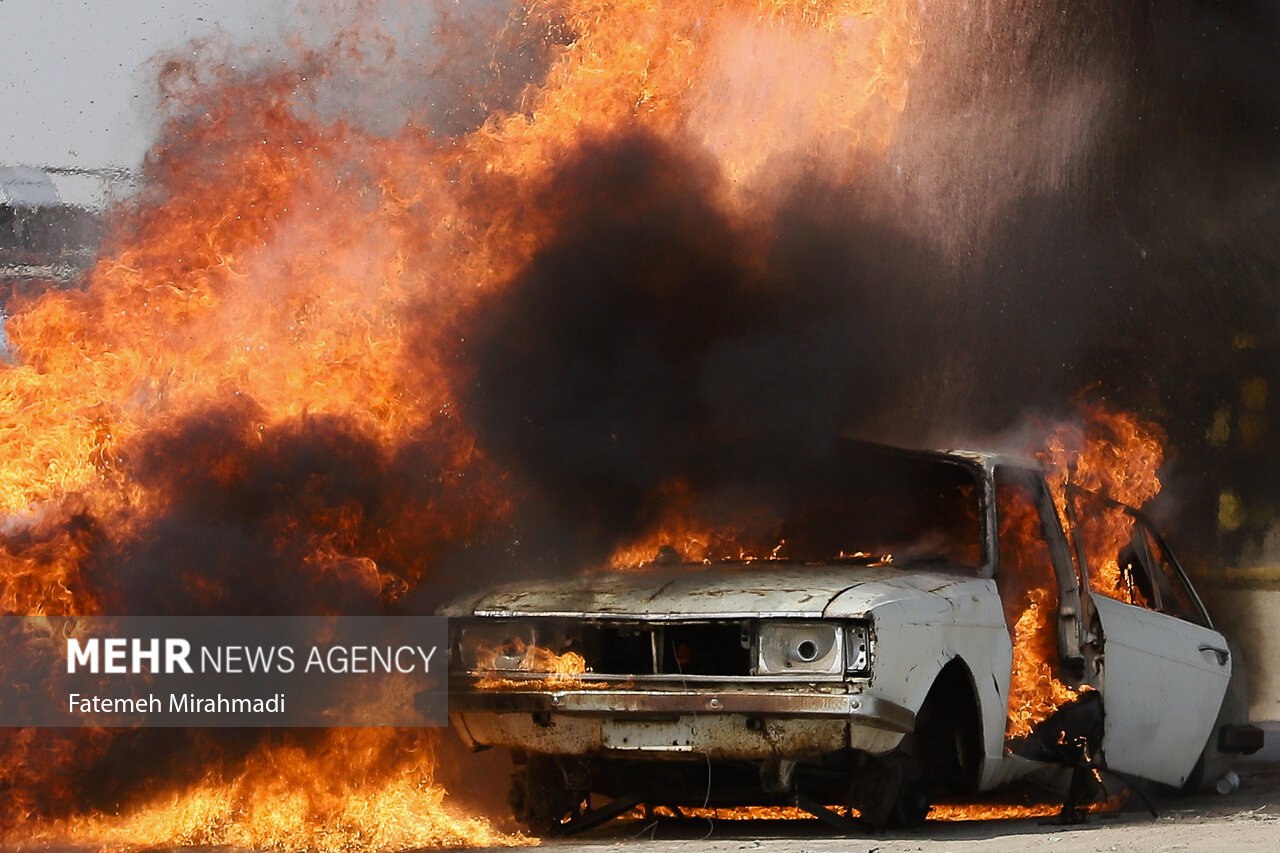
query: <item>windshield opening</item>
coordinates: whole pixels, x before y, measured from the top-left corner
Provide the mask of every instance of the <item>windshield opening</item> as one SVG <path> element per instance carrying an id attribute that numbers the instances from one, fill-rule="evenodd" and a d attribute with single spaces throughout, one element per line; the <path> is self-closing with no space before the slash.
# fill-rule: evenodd
<path id="1" fill-rule="evenodd" d="M 934 563 L 976 569 L 982 562 L 978 480 L 974 470 L 957 463 L 853 445 L 841 445 L 828 463 L 812 470 L 803 490 L 799 491 L 782 524 L 778 557 L 807 562 L 847 561 L 900 564 Z"/>
<path id="2" fill-rule="evenodd" d="M 775 560 L 816 564 L 907 565 L 976 571 L 984 561 L 979 469 L 966 463 L 845 440 L 824 456 L 791 472 L 787 477 L 705 503 L 653 534 L 619 552 L 631 558 L 626 564 L 616 558 L 614 565 L 628 565 Z"/>

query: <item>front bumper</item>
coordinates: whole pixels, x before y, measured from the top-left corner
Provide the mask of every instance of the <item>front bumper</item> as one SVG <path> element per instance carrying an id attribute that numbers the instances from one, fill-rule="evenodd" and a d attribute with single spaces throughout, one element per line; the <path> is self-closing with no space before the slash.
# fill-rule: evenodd
<path id="1" fill-rule="evenodd" d="M 598 689 L 479 689 L 461 685 L 450 689 L 450 718 L 462 739 L 473 748 L 500 746 L 554 754 L 698 753 L 713 757 L 745 759 L 822 754 L 852 748 L 878 755 L 892 750 L 914 726 L 915 716 L 909 709 L 864 693 L 762 688 L 640 689 L 629 687 Z"/>

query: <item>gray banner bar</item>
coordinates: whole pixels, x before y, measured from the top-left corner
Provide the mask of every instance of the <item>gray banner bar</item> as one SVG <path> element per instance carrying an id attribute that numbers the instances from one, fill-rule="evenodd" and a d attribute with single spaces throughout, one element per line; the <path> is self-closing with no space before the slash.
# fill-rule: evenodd
<path id="1" fill-rule="evenodd" d="M 0 617 L 0 727 L 154 726 L 169 727 L 302 727 L 441 726 L 447 723 L 448 620 L 430 616 L 254 617 Z"/>

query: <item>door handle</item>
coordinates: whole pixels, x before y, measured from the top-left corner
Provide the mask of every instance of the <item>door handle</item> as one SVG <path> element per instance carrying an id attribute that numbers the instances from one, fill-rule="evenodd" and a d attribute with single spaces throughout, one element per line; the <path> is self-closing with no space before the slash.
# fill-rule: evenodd
<path id="1" fill-rule="evenodd" d="M 1219 665 L 1226 665 L 1230 657 L 1229 650 L 1220 648 L 1206 644 L 1202 644 L 1198 647 L 1200 652 L 1212 652 L 1216 657 Z"/>

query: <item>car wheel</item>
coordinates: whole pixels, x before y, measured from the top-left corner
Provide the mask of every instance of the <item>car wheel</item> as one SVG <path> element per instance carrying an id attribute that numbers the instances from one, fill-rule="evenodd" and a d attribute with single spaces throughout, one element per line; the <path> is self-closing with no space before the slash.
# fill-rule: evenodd
<path id="1" fill-rule="evenodd" d="M 861 799 L 853 804 L 859 811 L 864 822 L 873 828 L 914 828 L 923 824 L 931 806 L 929 791 L 913 751 L 912 735 L 908 737 L 898 752 L 877 762 L 877 778 L 873 789 L 866 790 Z"/>
<path id="2" fill-rule="evenodd" d="M 943 796 L 965 795 L 976 789 L 981 761 L 981 725 L 977 707 L 962 671 L 953 665 L 943 672 L 917 716 L 912 750 L 917 760 L 919 769 L 932 794 Z"/>
<path id="3" fill-rule="evenodd" d="M 920 781 L 904 783 L 900 789 L 892 811 L 888 825 L 893 828 L 911 829 L 920 827 L 925 823 L 932 804 L 926 788 Z"/>
<path id="4" fill-rule="evenodd" d="M 962 795 L 973 790 L 977 778 L 980 759 L 977 747 L 976 725 L 965 715 L 958 711 L 951 714 L 932 716 L 918 733 L 916 750 L 920 769 L 930 788 L 936 795 Z"/>
<path id="5" fill-rule="evenodd" d="M 576 794 L 569 789 L 564 772 L 552 756 L 529 755 L 524 765 L 513 772 L 508 800 L 515 819 L 531 833 L 542 836 L 554 836 L 562 833 L 566 820 L 581 813 L 585 794 Z"/>

